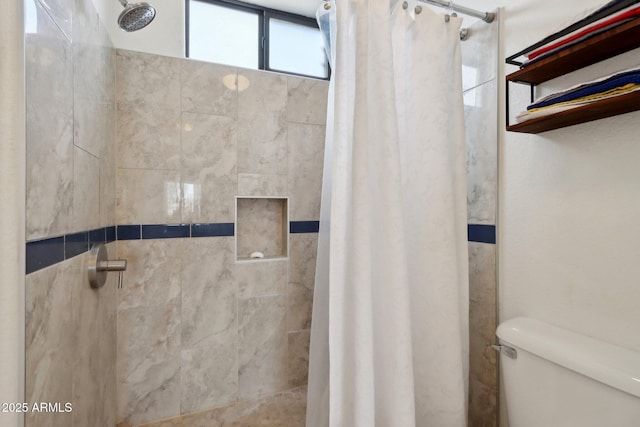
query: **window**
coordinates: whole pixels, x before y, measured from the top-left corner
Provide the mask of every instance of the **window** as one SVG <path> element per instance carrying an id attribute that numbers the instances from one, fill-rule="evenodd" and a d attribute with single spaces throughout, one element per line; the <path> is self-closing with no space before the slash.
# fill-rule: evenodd
<path id="1" fill-rule="evenodd" d="M 232 0 L 186 0 L 186 56 L 194 59 L 248 68 L 261 69 L 318 78 L 328 79 L 330 72 L 329 66 L 325 53 L 321 33 L 314 19 L 264 8 Z"/>
<path id="2" fill-rule="evenodd" d="M 269 45 L 268 50 L 269 68 L 274 70 L 287 71 L 299 74 L 322 77 L 329 76 L 328 63 L 326 57 L 321 34 L 317 27 L 311 27 L 290 22 L 285 20 L 272 18 L 269 22 Z"/>
<path id="3" fill-rule="evenodd" d="M 259 47 L 257 41 L 259 37 L 259 18 L 258 14 L 207 3 L 200 1 L 191 1 L 189 12 L 190 21 L 189 26 L 189 50 L 188 57 L 219 63 L 239 66 L 247 68 L 259 68 Z"/>

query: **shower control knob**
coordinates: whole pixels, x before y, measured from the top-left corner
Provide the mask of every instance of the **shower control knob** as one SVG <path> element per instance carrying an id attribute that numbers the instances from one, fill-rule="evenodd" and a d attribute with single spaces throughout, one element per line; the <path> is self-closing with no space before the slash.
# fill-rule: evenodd
<path id="1" fill-rule="evenodd" d="M 107 275 L 109 271 L 118 271 L 119 275 L 118 288 L 122 288 L 123 273 L 126 269 L 127 265 L 127 260 L 123 259 L 109 260 L 107 250 L 105 244 L 94 244 L 91 249 L 88 267 L 88 273 L 90 286 L 95 289 L 103 287 L 106 281 Z"/>

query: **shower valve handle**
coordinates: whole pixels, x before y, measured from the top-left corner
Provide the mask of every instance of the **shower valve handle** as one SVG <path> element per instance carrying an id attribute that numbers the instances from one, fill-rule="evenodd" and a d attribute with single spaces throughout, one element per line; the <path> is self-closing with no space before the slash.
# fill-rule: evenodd
<path id="1" fill-rule="evenodd" d="M 91 287 L 95 289 L 103 287 L 106 281 L 108 271 L 119 271 L 118 289 L 122 288 L 123 274 L 127 266 L 127 260 L 123 259 L 109 260 L 107 250 L 105 244 L 96 244 L 91 247 L 88 269 L 89 282 Z"/>
<path id="2" fill-rule="evenodd" d="M 123 274 L 126 269 L 127 265 L 127 259 L 118 259 L 114 260 L 108 260 L 104 263 L 103 267 L 103 271 L 118 271 L 118 284 L 117 288 L 122 289 L 123 278 Z"/>

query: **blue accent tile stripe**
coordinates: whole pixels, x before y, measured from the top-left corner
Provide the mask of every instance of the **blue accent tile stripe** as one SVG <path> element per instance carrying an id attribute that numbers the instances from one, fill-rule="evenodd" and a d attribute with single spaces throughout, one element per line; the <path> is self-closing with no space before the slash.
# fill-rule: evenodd
<path id="1" fill-rule="evenodd" d="M 92 245 L 96 244 L 101 243 L 106 243 L 106 239 L 105 235 L 106 231 L 106 228 L 98 228 L 100 229 L 90 230 L 89 233 L 89 249 Z"/>
<path id="2" fill-rule="evenodd" d="M 191 224 L 191 237 L 216 237 L 235 236 L 235 223 L 208 223 L 206 224 Z"/>
<path id="3" fill-rule="evenodd" d="M 116 241 L 116 226 L 105 227 L 105 235 L 106 243 L 110 243 Z"/>
<path id="4" fill-rule="evenodd" d="M 141 239 L 141 225 L 117 225 L 117 240 L 134 240 Z"/>
<path id="5" fill-rule="evenodd" d="M 64 236 L 52 238 L 37 241 L 27 242 L 26 247 L 26 274 L 30 273 L 55 264 L 64 260 L 65 251 Z"/>
<path id="6" fill-rule="evenodd" d="M 495 225 L 490 225 L 468 224 L 468 241 L 473 242 L 496 244 L 496 229 Z"/>
<path id="7" fill-rule="evenodd" d="M 143 224 L 110 226 L 66 235 L 58 237 L 27 242 L 26 247 L 26 273 L 28 274 L 86 252 L 95 243 L 109 243 L 118 240 L 127 240 L 202 237 L 219 237 L 235 235 L 235 223 L 199 223 L 197 224 Z M 496 225 L 468 224 L 468 241 L 492 244 L 496 244 Z M 294 234 L 303 233 L 317 233 L 319 229 L 319 221 L 291 221 L 289 227 L 290 233 Z"/>
<path id="8" fill-rule="evenodd" d="M 190 237 L 190 228 L 189 224 L 150 224 L 148 225 L 142 225 L 142 239 L 152 239 L 175 238 L 181 238 Z"/>
<path id="9" fill-rule="evenodd" d="M 290 221 L 290 233 L 294 234 L 299 233 L 319 233 L 319 221 Z"/>
<path id="10" fill-rule="evenodd" d="M 81 232 L 64 236 L 65 244 L 65 259 L 68 259 L 85 252 L 89 249 L 89 232 Z"/>

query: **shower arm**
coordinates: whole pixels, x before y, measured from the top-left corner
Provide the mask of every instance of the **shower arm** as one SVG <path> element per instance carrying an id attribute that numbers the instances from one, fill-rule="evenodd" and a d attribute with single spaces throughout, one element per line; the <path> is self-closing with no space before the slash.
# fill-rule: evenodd
<path id="1" fill-rule="evenodd" d="M 126 8 L 128 5 L 128 4 L 127 0 L 119 0 L 120 4 L 124 7 Z"/>

